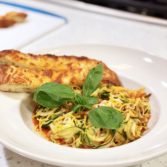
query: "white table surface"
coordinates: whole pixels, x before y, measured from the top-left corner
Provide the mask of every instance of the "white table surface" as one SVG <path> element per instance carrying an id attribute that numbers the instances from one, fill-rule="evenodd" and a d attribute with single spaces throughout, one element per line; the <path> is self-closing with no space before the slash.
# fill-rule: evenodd
<path id="1" fill-rule="evenodd" d="M 30 52 L 43 50 L 50 49 L 63 45 L 87 43 L 94 44 L 108 44 L 126 47 L 137 49 L 144 51 L 157 56 L 167 58 L 167 27 L 144 23 L 127 20 L 119 18 L 92 13 L 85 12 L 80 10 L 74 9 L 59 5 L 43 3 L 35 2 L 35 0 L 25 0 L 24 3 L 29 4 L 37 5 L 39 7 L 48 9 L 52 11 L 55 11 L 67 17 L 69 21 L 68 24 L 50 33 L 28 45 L 14 49 L 22 49 L 23 51 Z M 0 145 L 0 167 L 53 167 L 53 166 L 45 164 L 35 161 L 28 159 L 8 150 L 4 146 Z M 141 167 L 167 167 L 167 154 L 141 164 Z M 19 0 L 16 2 L 24 2 Z"/>
<path id="2" fill-rule="evenodd" d="M 51 4 L 49 7 L 50 10 L 54 10 L 59 13 L 66 16 L 69 20 L 69 24 L 49 34 L 44 38 L 33 43 L 23 48 L 23 50 L 28 51 L 46 49 L 50 48 L 54 48 L 57 46 L 73 44 L 87 43 L 100 44 L 108 44 L 122 46 L 126 47 L 131 48 L 139 49 L 154 55 L 167 58 L 167 26 L 159 26 L 154 24 L 150 24 L 139 22 L 132 21 L 123 19 L 94 13 L 90 13 L 79 10 L 72 9 L 67 7 L 55 5 Z M 46 7 L 46 3 L 40 5 L 43 7 Z M 56 2 L 60 0 L 52 0 Z M 65 1 L 71 1 L 67 0 Z"/>

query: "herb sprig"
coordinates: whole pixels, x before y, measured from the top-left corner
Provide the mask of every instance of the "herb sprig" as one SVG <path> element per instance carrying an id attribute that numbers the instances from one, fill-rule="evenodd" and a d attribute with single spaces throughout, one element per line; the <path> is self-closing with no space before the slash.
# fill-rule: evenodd
<path id="1" fill-rule="evenodd" d="M 67 102 L 71 102 L 74 104 L 72 110 L 73 112 L 77 112 L 86 110 L 90 110 L 88 114 L 90 122 L 92 123 L 92 125 L 98 128 L 116 129 L 120 127 L 123 121 L 123 116 L 121 112 L 113 108 L 109 107 L 101 107 L 94 109 L 92 107 L 93 105 L 98 103 L 98 98 L 91 96 L 91 95 L 98 87 L 99 86 L 102 79 L 103 73 L 103 66 L 104 65 L 100 64 L 90 70 L 86 78 L 82 88 L 82 93 L 80 94 L 76 94 L 72 88 L 70 86 L 62 84 L 55 83 L 53 82 L 47 83 L 43 85 L 36 89 L 34 93 L 33 100 L 38 104 L 44 107 L 51 108 L 57 107 L 62 105 Z"/>

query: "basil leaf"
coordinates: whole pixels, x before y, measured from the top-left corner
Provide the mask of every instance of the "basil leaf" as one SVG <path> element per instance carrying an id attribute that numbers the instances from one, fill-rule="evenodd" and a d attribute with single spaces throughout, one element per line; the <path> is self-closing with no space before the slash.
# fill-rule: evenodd
<path id="1" fill-rule="evenodd" d="M 122 113 L 115 109 L 114 108 L 102 106 L 102 107 L 97 108 L 90 111 L 88 115 L 91 123 L 92 123 L 92 125 L 98 128 L 99 128 L 116 129 L 120 127 L 123 121 L 123 117 Z"/>
<path id="2" fill-rule="evenodd" d="M 74 96 L 75 96 L 74 92 L 72 88 L 66 85 L 54 83 L 55 82 L 51 82 L 43 85 L 36 89 L 34 93 L 33 100 L 40 105 L 44 107 L 53 108 L 58 106 L 62 104 L 67 101 L 73 100 Z"/>
<path id="3" fill-rule="evenodd" d="M 81 110 L 82 106 L 83 105 L 76 104 L 78 105 L 75 105 L 72 109 L 73 112 L 76 112 Z"/>
<path id="4" fill-rule="evenodd" d="M 86 109 L 89 109 L 90 110 L 92 106 L 90 105 L 82 105 L 79 104 L 75 105 L 72 109 L 73 112 L 77 112 L 82 111 Z"/>
<path id="5" fill-rule="evenodd" d="M 79 95 L 81 94 L 77 94 L 75 97 L 75 100 L 74 101 L 76 105 L 73 107 L 72 111 L 74 112 L 81 111 L 85 109 L 91 109 L 92 105 L 96 104 L 97 102 L 98 104 L 98 99 L 96 97 L 92 97 L 88 96 L 90 97 Z"/>
<path id="6" fill-rule="evenodd" d="M 90 96 L 92 97 L 86 97 L 87 101 L 87 104 L 92 105 L 99 103 L 98 102 L 98 98 L 94 97 Z"/>
<path id="7" fill-rule="evenodd" d="M 96 90 L 100 83 L 102 78 L 103 72 L 103 66 L 104 65 L 100 64 L 98 65 L 94 68 L 91 69 L 87 76 L 85 81 L 83 85 L 83 95 L 88 96 L 89 96 Z"/>
<path id="8" fill-rule="evenodd" d="M 98 103 L 98 99 L 95 97 L 87 96 L 83 96 L 79 94 L 78 93 L 75 97 L 75 103 L 83 105 L 87 105 L 85 104 L 90 105 L 92 105 Z"/>

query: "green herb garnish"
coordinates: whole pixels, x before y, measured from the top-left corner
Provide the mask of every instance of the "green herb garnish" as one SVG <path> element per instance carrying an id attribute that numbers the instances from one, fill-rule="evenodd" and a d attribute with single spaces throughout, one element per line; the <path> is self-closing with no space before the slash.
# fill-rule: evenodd
<path id="1" fill-rule="evenodd" d="M 90 96 L 98 87 L 101 81 L 103 74 L 103 66 L 104 65 L 100 64 L 95 67 L 96 68 L 91 69 L 87 76 L 85 81 L 83 85 L 83 95 L 88 96 Z"/>
<path id="2" fill-rule="evenodd" d="M 123 122 L 123 116 L 121 112 L 116 110 L 116 109 L 109 107 L 100 107 L 95 109 L 91 109 L 93 105 L 98 103 L 98 99 L 95 97 L 91 96 L 91 95 L 98 87 L 102 79 L 103 73 L 103 66 L 104 65 L 100 64 L 95 67 L 95 68 L 91 69 L 87 76 L 83 85 L 82 93 L 80 94 L 76 94 L 73 89 L 69 86 L 61 84 L 58 84 L 53 82 L 47 83 L 36 89 L 34 94 L 33 99 L 36 103 L 44 107 L 51 108 L 57 107 L 62 105 L 67 102 L 72 102 L 73 104 L 72 111 L 75 112 L 90 110 L 88 114 L 90 122 L 97 128 L 101 128 L 116 129 L 120 127 L 122 122 Z M 105 99 L 107 95 L 107 99 L 109 94 L 105 94 Z"/>
<path id="3" fill-rule="evenodd" d="M 102 107 L 97 108 L 90 111 L 89 114 L 89 118 L 91 122 L 93 125 L 94 126 L 98 128 L 99 128 L 116 129 L 120 127 L 123 121 L 123 117 L 122 113 L 115 109 L 114 108 L 102 106 Z"/>
<path id="4" fill-rule="evenodd" d="M 74 100 L 75 94 L 72 88 L 66 85 L 54 83 L 55 82 L 51 82 L 43 85 L 36 89 L 35 94 L 34 92 L 33 100 L 40 105 L 44 107 L 53 108 L 61 105 L 65 102 Z"/>
<path id="5" fill-rule="evenodd" d="M 73 101 L 75 101 L 75 105 L 72 110 L 74 111 L 72 112 L 83 111 L 85 109 L 90 109 L 93 107 L 91 106 L 98 103 L 98 99 L 96 97 L 86 96 L 85 96 L 78 94 L 75 96 L 75 100 Z"/>

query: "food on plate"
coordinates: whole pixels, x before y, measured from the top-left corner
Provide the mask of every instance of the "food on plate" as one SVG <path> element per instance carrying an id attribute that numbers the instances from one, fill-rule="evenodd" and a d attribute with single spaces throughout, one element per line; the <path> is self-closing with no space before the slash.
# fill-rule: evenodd
<path id="1" fill-rule="evenodd" d="M 74 86 L 81 86 L 91 68 L 95 67 L 97 64 L 102 63 L 104 68 L 102 82 L 106 84 L 112 84 L 116 86 L 120 86 L 121 84 L 115 72 L 109 69 L 106 65 L 99 61 L 85 57 L 67 56 L 56 56 L 47 54 L 45 55 L 39 55 L 25 54 L 15 50 L 5 50 L 0 52 L 0 91 L 21 92 L 32 92 L 38 87 L 45 83 L 50 82 L 54 82 L 64 84 L 68 84 Z"/>
<path id="2" fill-rule="evenodd" d="M 132 90 L 122 87 L 118 77 L 116 73 L 108 68 L 105 64 L 100 61 L 85 57 L 67 56 L 57 56 L 48 54 L 40 55 L 27 54 L 14 50 L 5 50 L 0 52 L 0 91 L 19 92 L 33 92 L 33 99 L 36 104 L 32 117 L 35 129 L 43 136 L 47 138 L 48 140 L 58 144 L 79 148 L 104 148 L 117 146 L 134 141 L 142 136 L 147 129 L 147 125 L 150 117 L 150 107 L 149 100 L 150 94 L 147 94 L 143 88 L 135 90 Z"/>
<path id="3" fill-rule="evenodd" d="M 105 148 L 117 146 L 131 142 L 141 137 L 147 129 L 147 125 L 150 117 L 150 107 L 149 100 L 150 94 L 147 94 L 143 88 L 136 90 L 132 90 L 119 86 L 115 86 L 109 83 L 101 82 L 103 77 L 103 64 L 99 64 L 91 69 L 88 73 L 82 85 L 83 86 L 73 86 L 55 83 L 52 82 L 44 84 L 36 89 L 33 96 L 33 100 L 37 103 L 32 117 L 35 129 L 39 133 L 50 141 L 62 145 L 79 148 Z"/>
<path id="4" fill-rule="evenodd" d="M 22 12 L 9 12 L 4 15 L 0 16 L 0 28 L 5 28 L 15 25 L 13 24 L 24 22 L 27 17 L 27 14 Z"/>

